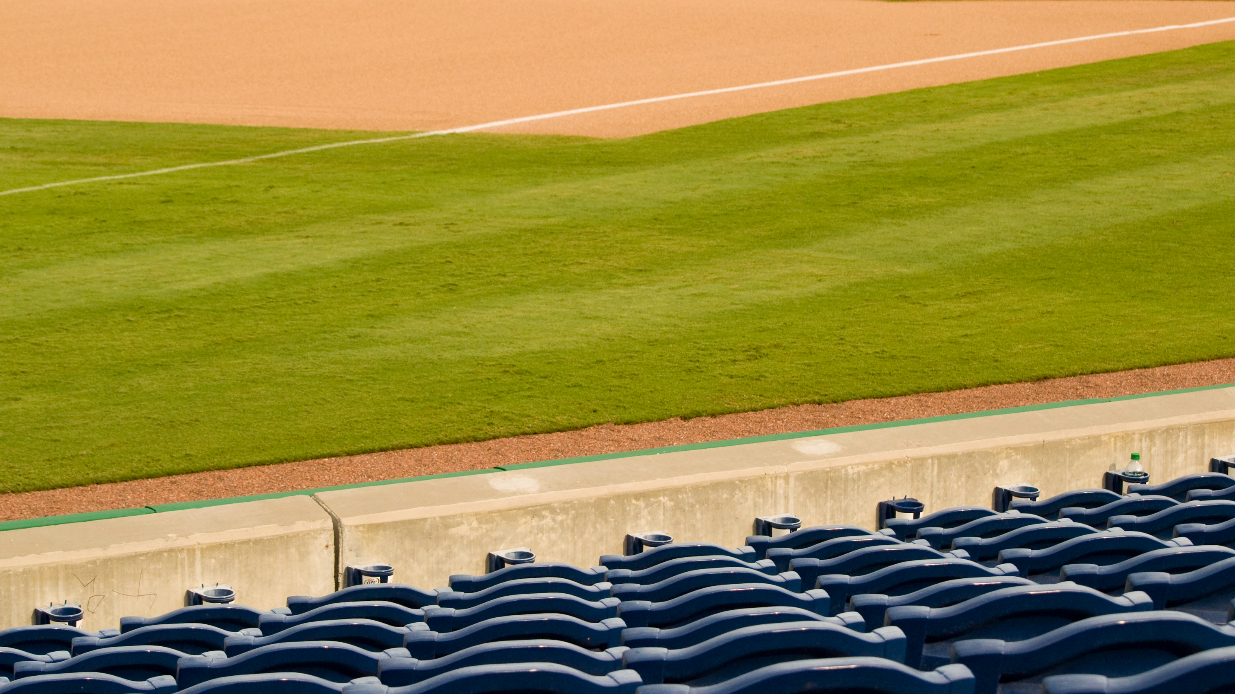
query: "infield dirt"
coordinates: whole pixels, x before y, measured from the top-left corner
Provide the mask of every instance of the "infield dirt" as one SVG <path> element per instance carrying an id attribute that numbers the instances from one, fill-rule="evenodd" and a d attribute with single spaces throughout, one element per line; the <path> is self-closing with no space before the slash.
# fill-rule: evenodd
<path id="1" fill-rule="evenodd" d="M 0 4 L 0 117 L 209 123 L 384 130 L 433 130 L 562 110 L 1070 38 L 1235 16 L 1235 3 L 1184 0 L 1047 0 L 892 2 L 861 0 L 523 0 L 372 0 L 360 4 L 329 0 L 18 0 Z M 1235 22 L 1221 25 L 1102 40 L 786 86 L 684 100 L 506 127 L 502 131 L 607 136 L 626 136 L 815 103 L 1059 67 L 1235 39 Z"/>

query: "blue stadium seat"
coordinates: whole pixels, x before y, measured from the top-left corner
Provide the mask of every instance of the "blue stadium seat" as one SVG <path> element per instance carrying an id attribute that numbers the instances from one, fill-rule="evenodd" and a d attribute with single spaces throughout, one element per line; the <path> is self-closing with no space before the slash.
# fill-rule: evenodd
<path id="1" fill-rule="evenodd" d="M 137 646 L 160 646 L 176 650 L 188 655 L 197 655 L 207 651 L 222 650 L 225 639 L 235 633 L 221 628 L 202 624 L 159 624 L 139 628 L 125 633 L 109 637 L 90 636 L 74 638 L 72 642 L 71 653 L 76 656 L 102 648 Z"/>
<path id="2" fill-rule="evenodd" d="M 1079 536 L 1096 533 L 1095 529 L 1078 523 L 1057 521 L 1028 526 L 989 538 L 969 537 L 959 537 L 952 541 L 952 548 L 966 551 L 971 559 L 979 562 L 996 559 L 1000 551 L 1005 549 L 1018 548 L 1035 550 L 1048 548 Z"/>
<path id="3" fill-rule="evenodd" d="M 829 575 L 819 576 L 815 585 L 831 597 L 831 615 L 840 610 L 852 596 L 873 593 L 897 596 L 915 592 L 932 585 L 955 579 L 1019 575 L 1016 566 L 1005 564 L 994 567 L 987 567 L 972 561 L 957 559 L 929 559 L 903 562 L 863 576 Z"/>
<path id="4" fill-rule="evenodd" d="M 292 614 L 302 614 L 329 605 L 340 603 L 369 602 L 389 602 L 413 609 L 418 609 L 428 605 L 437 604 L 438 590 L 424 590 L 411 586 L 400 584 L 387 584 L 373 583 L 348 587 L 322 597 L 292 596 L 287 599 L 287 606 Z"/>
<path id="5" fill-rule="evenodd" d="M 801 592 L 803 582 L 797 573 L 789 572 L 773 575 L 769 575 L 755 570 L 742 568 L 716 568 L 687 572 L 652 585 L 624 584 L 613 586 L 612 591 L 613 597 L 623 601 L 638 600 L 654 602 L 666 602 L 696 590 L 710 587 L 737 584 L 762 584 L 778 586 L 794 592 Z"/>
<path id="6" fill-rule="evenodd" d="M 760 535 L 746 537 L 746 541 L 758 559 L 768 558 L 768 552 L 775 549 L 794 550 L 841 538 L 869 536 L 880 534 L 857 526 L 847 525 L 824 525 L 804 528 L 776 538 Z"/>
<path id="7" fill-rule="evenodd" d="M 1118 591 L 1124 588 L 1127 577 L 1133 573 L 1155 571 L 1175 574 L 1192 571 L 1229 558 L 1235 558 L 1235 550 L 1213 546 L 1192 546 L 1154 550 L 1115 564 L 1103 566 L 1092 564 L 1068 564 L 1061 569 L 1060 580 L 1072 582 L 1106 592 Z"/>
<path id="8" fill-rule="evenodd" d="M 882 533 L 904 540 L 915 537 L 919 530 L 930 527 L 947 529 L 957 527 L 985 517 L 1001 515 L 991 509 L 983 507 L 952 507 L 914 519 L 902 518 L 889 519 Z"/>
<path id="9" fill-rule="evenodd" d="M 1132 573 L 1127 579 L 1126 590 L 1143 591 L 1151 597 L 1156 609 L 1174 609 L 1192 613 L 1215 623 L 1229 622 L 1232 597 L 1235 597 L 1235 559 L 1227 559 L 1193 571 L 1174 575 L 1161 572 Z"/>
<path id="10" fill-rule="evenodd" d="M 257 627 L 260 617 L 273 613 L 241 605 L 221 604 L 205 604 L 186 607 L 151 618 L 133 616 L 122 617 L 120 621 L 120 633 L 126 633 L 146 626 L 165 624 L 204 624 L 235 632 L 245 628 Z"/>
<path id="11" fill-rule="evenodd" d="M 1073 584 L 1063 583 L 1050 586 L 1015 586 L 992 592 L 946 607 L 904 606 L 891 607 L 886 612 L 885 625 L 900 627 L 907 637 L 906 663 L 927 670 L 950 661 L 951 643 L 958 640 L 976 638 L 997 638 L 1007 641 L 1018 641 L 1032 638 L 1080 619 L 1105 614 L 1153 610 L 1153 603 L 1147 594 L 1133 592 L 1117 597 L 1108 596 L 1098 591 Z"/>
<path id="12" fill-rule="evenodd" d="M 906 544 L 894 537 L 881 534 L 842 537 L 813 544 L 794 549 L 788 548 L 772 548 L 767 551 L 767 559 L 775 563 L 778 570 L 783 571 L 789 570 L 790 562 L 796 559 L 809 559 L 828 560 L 856 551 L 877 546 L 896 546 Z"/>
<path id="13" fill-rule="evenodd" d="M 505 640 L 522 640 L 545 639 L 567 642 L 589 649 L 608 648 L 620 645 L 621 632 L 627 626 L 622 619 L 608 619 L 598 623 L 591 623 L 563 615 L 544 614 L 540 615 L 521 615 L 491 619 L 454 632 L 411 631 L 403 643 L 412 658 L 431 659 L 445 656 L 479 644 Z"/>
<path id="14" fill-rule="evenodd" d="M 803 586 L 814 586 L 816 580 L 820 575 L 838 574 L 857 576 L 868 574 L 906 561 L 951 558 L 968 559 L 968 554 L 962 551 L 957 553 L 944 553 L 926 546 L 906 543 L 900 543 L 890 546 L 874 546 L 848 553 L 832 559 L 823 560 L 808 558 L 795 558 L 790 563 L 790 569 L 800 577 Z"/>
<path id="15" fill-rule="evenodd" d="M 1221 501 L 1198 501 L 1186 502 L 1150 515 L 1139 517 L 1121 515 L 1112 517 L 1108 522 L 1108 527 L 1147 533 L 1163 539 L 1172 538 L 1175 526 L 1186 523 L 1216 524 L 1235 519 L 1235 501 Z"/>
<path id="16" fill-rule="evenodd" d="M 638 554 L 626 556 L 620 555 L 602 555 L 599 563 L 609 570 L 622 569 L 633 571 L 643 570 L 668 561 L 689 557 L 724 556 L 751 562 L 763 557 L 757 557 L 754 550 L 749 547 L 731 549 L 708 543 L 675 543 L 649 549 Z"/>
<path id="17" fill-rule="evenodd" d="M 277 673 L 260 675 L 242 675 L 213 679 L 180 691 L 195 694 L 341 694 L 345 689 L 351 694 L 386 694 L 386 687 L 374 678 L 362 678 L 349 684 L 338 683 L 312 676 L 294 673 Z"/>
<path id="18" fill-rule="evenodd" d="M 310 611 L 296 615 L 274 614 L 263 615 L 259 620 L 257 627 L 265 636 L 299 625 L 312 622 L 345 619 L 364 619 L 376 621 L 392 626 L 403 626 L 408 624 L 424 622 L 424 611 L 388 602 L 356 602 L 354 603 L 335 603 L 322 606 Z"/>
<path id="19" fill-rule="evenodd" d="M 488 619 L 523 614 L 556 613 L 576 617 L 585 621 L 598 622 L 604 619 L 616 617 L 620 600 L 614 596 L 592 601 L 566 594 L 543 593 L 513 595 L 494 599 L 466 609 L 458 609 L 447 607 L 427 606 L 424 611 L 424 620 L 430 630 L 442 632 L 455 631 Z"/>
<path id="20" fill-rule="evenodd" d="M 32 661 L 16 664 L 14 671 L 14 680 L 32 676 L 71 673 L 102 673 L 130 680 L 141 681 L 164 675 L 174 677 L 178 661 L 186 655 L 182 652 L 159 646 L 128 646 L 101 649 L 75 656 L 69 659 L 51 663 Z"/>
<path id="21" fill-rule="evenodd" d="M 105 629 L 98 632 L 92 632 L 72 627 L 56 624 L 49 625 L 23 626 L 0 630 L 0 647 L 12 648 L 38 655 L 44 655 L 57 651 L 71 652 L 73 639 L 85 637 L 110 637 L 119 634 L 118 629 Z"/>
<path id="22" fill-rule="evenodd" d="M 1047 677 L 1042 680 L 1042 691 L 1046 694 L 1217 694 L 1235 689 L 1235 646 L 1199 652 L 1146 672 L 1125 677 L 1111 678 L 1095 674 L 1066 674 Z"/>
<path id="23" fill-rule="evenodd" d="M 863 657 L 805 660 L 769 665 L 736 678 L 718 684 L 697 688 L 682 684 L 663 684 L 645 685 L 639 689 L 639 694 L 797 694 L 805 692 L 819 692 L 841 694 L 972 694 L 973 678 L 968 669 L 960 665 L 947 665 L 932 672 L 922 672 L 888 659 Z"/>
<path id="24" fill-rule="evenodd" d="M 463 593 L 451 591 L 443 591 L 438 597 L 438 606 L 459 609 L 466 609 L 495 599 L 512 595 L 523 595 L 541 593 L 559 593 L 571 595 L 591 601 L 597 601 L 610 596 L 611 584 L 602 581 L 593 585 L 582 585 L 566 579 L 548 578 L 508 580 L 476 593 Z"/>
<path id="25" fill-rule="evenodd" d="M 272 644 L 316 641 L 336 641 L 371 651 L 382 651 L 401 647 L 410 629 L 404 626 L 397 627 L 366 619 L 345 619 L 308 622 L 267 635 L 262 635 L 259 630 L 247 630 L 226 639 L 221 649 L 229 657 L 234 656 Z"/>
<path id="26" fill-rule="evenodd" d="M 903 605 L 919 605 L 936 608 L 949 606 L 996 590 L 1019 585 L 1037 585 L 1028 579 L 1016 576 L 981 576 L 983 577 L 953 579 L 934 584 L 910 593 L 896 596 L 881 594 L 859 594 L 849 598 L 847 608 L 860 615 L 867 625 L 883 625 L 886 610 L 891 607 Z"/>
<path id="27" fill-rule="evenodd" d="M 747 568 L 771 575 L 779 572 L 776 566 L 772 561 L 765 559 L 749 562 L 737 558 L 722 556 L 709 556 L 705 557 L 687 557 L 667 561 L 639 571 L 633 571 L 626 569 L 614 569 L 607 572 L 606 579 L 613 585 L 631 583 L 643 585 L 650 585 L 687 572 L 704 569 L 717 568 Z"/>
<path id="28" fill-rule="evenodd" d="M 49 664 L 63 661 L 69 659 L 69 653 L 65 651 L 57 651 L 47 654 L 34 654 L 23 650 L 5 647 L 0 647 L 0 677 L 12 679 L 15 665 L 19 663 L 30 662 L 35 662 Z"/>
<path id="29" fill-rule="evenodd" d="M 1219 490 L 1190 490 L 1185 497 L 1184 501 L 1221 500 L 1235 500 L 1235 487 L 1229 487 Z"/>
<path id="30" fill-rule="evenodd" d="M 1023 682 L 1028 689 L 1044 674 L 1052 675 L 1082 673 L 1116 677 L 1124 677 L 1145 672 L 1206 649 L 1235 646 L 1235 627 L 1213 625 L 1195 616 L 1173 611 L 1152 611 L 1098 616 L 1081 620 L 1027 640 L 1012 642 L 995 639 L 962 640 L 953 645 L 953 661 L 968 666 L 975 676 L 975 694 L 995 694 L 1001 682 L 1013 685 Z"/>
<path id="31" fill-rule="evenodd" d="M 440 658 L 425 660 L 410 658 L 390 659 L 379 664 L 378 678 L 387 686 L 398 687 L 416 684 L 441 674 L 462 668 L 483 665 L 531 663 L 552 663 L 572 668 L 586 674 L 594 676 L 606 675 L 623 667 L 622 656 L 628 649 L 620 646 L 597 652 L 572 644 L 559 641 L 542 639 L 506 641 L 479 644 Z"/>
<path id="32" fill-rule="evenodd" d="M 861 632 L 866 631 L 866 624 L 855 612 L 843 613 L 834 617 L 824 616 L 797 607 L 757 607 L 735 609 L 714 614 L 675 628 L 633 627 L 624 630 L 621 639 L 622 645 L 632 647 L 657 647 L 671 649 L 683 649 L 703 642 L 714 637 L 754 625 L 781 624 L 793 622 L 822 622 Z"/>
<path id="33" fill-rule="evenodd" d="M 1175 525 L 1173 533 L 1176 538 L 1184 538 L 1196 545 L 1210 545 L 1230 547 L 1235 544 L 1235 518 L 1218 524 L 1186 523 Z"/>
<path id="34" fill-rule="evenodd" d="M 998 561 L 1015 565 L 1025 574 L 1041 582 L 1048 582 L 1054 578 L 1052 574 L 1067 564 L 1084 563 L 1103 565 L 1114 564 L 1152 550 L 1190 545 L 1187 541 L 1177 541 L 1165 542 L 1144 533 L 1128 532 L 1102 532 L 1075 538 L 1045 549 L 1033 550 L 1016 548 L 1000 551 Z"/>
<path id="35" fill-rule="evenodd" d="M 1051 520 L 1060 519 L 1062 510 L 1070 508 L 1086 509 L 1099 507 L 1124 498 L 1120 494 L 1104 489 L 1083 489 L 1064 492 L 1044 500 L 1014 499 L 1009 506 L 1009 510 L 1036 515 Z"/>
<path id="36" fill-rule="evenodd" d="M 1131 494 L 1168 496 L 1178 501 L 1184 501 L 1189 492 L 1200 490 L 1224 490 L 1235 486 L 1235 478 L 1225 474 L 1209 472 L 1182 476 L 1165 483 L 1157 485 L 1143 484 L 1133 484 L 1128 486 L 1127 492 Z"/>
<path id="37" fill-rule="evenodd" d="M 631 627 L 643 627 L 672 628 L 719 613 L 743 608 L 778 607 L 796 607 L 825 615 L 829 614 L 830 602 L 827 592 L 811 589 L 800 594 L 777 586 L 762 584 L 732 584 L 701 589 L 666 602 L 634 601 L 623 602 L 619 609 L 619 616 Z"/>
<path id="38" fill-rule="evenodd" d="M 463 593 L 472 593 L 484 590 L 504 581 L 535 578 L 561 578 L 585 585 L 593 585 L 607 580 L 606 576 L 607 568 L 603 566 L 583 569 L 570 564 L 551 562 L 539 562 L 527 564 L 512 565 L 484 575 L 451 575 L 449 581 L 450 590 Z"/>
<path id="39" fill-rule="evenodd" d="M 376 676 L 379 662 L 395 657 L 407 657 L 407 652 L 401 647 L 382 652 L 375 652 L 347 644 L 333 641 L 312 642 L 280 643 L 268 645 L 231 657 L 218 652 L 181 658 L 176 674 L 176 680 L 181 688 L 188 688 L 206 681 L 222 677 L 279 673 L 297 673 L 341 683 L 362 677 Z"/>
<path id="40" fill-rule="evenodd" d="M 841 626 L 824 622 L 794 622 L 751 626 L 713 637 L 702 643 L 683 649 L 648 647 L 629 649 L 622 658 L 624 667 L 635 670 L 645 683 L 678 683 L 702 686 L 730 680 L 773 662 L 857 656 L 880 657 L 903 663 L 905 652 L 905 637 L 898 628 L 879 628 L 870 633 L 859 633 Z"/>
<path id="41" fill-rule="evenodd" d="M 920 527 L 916 534 L 917 539 L 926 541 L 930 546 L 936 549 L 951 545 L 956 539 L 969 537 L 986 538 L 997 536 L 1029 526 L 1048 523 L 1046 519 L 1035 515 L 1016 513 L 1008 513 L 981 518 L 951 528 L 929 527 Z"/>
<path id="42" fill-rule="evenodd" d="M 7 694 L 171 694 L 177 690 L 176 680 L 169 676 L 159 676 L 143 681 L 135 681 L 100 673 L 66 673 L 27 677 L 0 686 L 0 693 Z"/>
<path id="43" fill-rule="evenodd" d="M 470 666 L 446 672 L 416 684 L 403 687 L 391 687 L 383 693 L 353 686 L 345 689 L 348 694 L 526 694 L 534 692 L 538 694 L 634 694 L 642 683 L 637 674 L 630 670 L 616 670 L 605 675 L 591 675 L 569 667 L 554 663 L 519 663 Z"/>
<path id="44" fill-rule="evenodd" d="M 1167 496 L 1133 496 L 1124 497 L 1105 505 L 1088 509 L 1072 508 L 1064 509 L 1060 514 L 1060 518 L 1097 528 L 1105 528 L 1112 517 L 1120 515 L 1145 516 L 1176 506 L 1179 502 Z"/>

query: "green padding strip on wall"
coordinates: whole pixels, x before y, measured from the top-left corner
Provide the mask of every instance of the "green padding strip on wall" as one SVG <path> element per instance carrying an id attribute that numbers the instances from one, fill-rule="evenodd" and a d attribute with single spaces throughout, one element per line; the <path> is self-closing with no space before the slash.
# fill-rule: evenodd
<path id="1" fill-rule="evenodd" d="M 23 529 L 114 518 L 150 514 L 156 512 L 148 507 L 135 508 L 62 515 L 0 522 L 0 531 Z"/>
<path id="2" fill-rule="evenodd" d="M 142 508 L 76 514 L 0 522 L 0 531 L 47 526 L 152 513 L 193 509 L 349 489 L 397 484 L 442 478 L 466 476 L 501 471 L 527 469 L 668 453 L 715 448 L 869 430 L 874 430 L 1008 414 L 1048 410 L 1066 407 L 1122 401 L 1235 387 L 1235 383 L 1106 398 L 1085 399 L 907 420 L 841 427 L 811 431 L 769 435 L 631 451 L 500 466 L 488 469 L 465 471 L 284 492 L 149 506 Z"/>

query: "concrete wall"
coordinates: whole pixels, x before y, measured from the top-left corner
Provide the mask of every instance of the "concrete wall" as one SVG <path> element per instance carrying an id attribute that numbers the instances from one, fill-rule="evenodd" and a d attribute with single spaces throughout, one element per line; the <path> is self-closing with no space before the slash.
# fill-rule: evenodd
<path id="1" fill-rule="evenodd" d="M 877 501 L 908 494 L 925 502 L 929 511 L 957 505 L 988 505 L 994 485 L 1023 482 L 1038 485 L 1047 496 L 1070 489 L 1098 486 L 1103 472 L 1139 451 L 1155 482 L 1207 469 L 1208 458 L 1235 453 L 1235 387 L 1138 399 L 571 464 L 325 492 L 303 496 L 0 533 L 0 627 L 28 624 L 34 605 L 70 600 L 87 607 L 86 629 L 114 626 L 121 615 L 157 615 L 181 606 L 186 587 L 219 581 L 234 586 L 242 603 L 267 608 L 282 604 L 287 595 L 328 593 L 336 587 L 340 566 L 381 561 L 394 565 L 397 581 L 428 587 L 444 586 L 452 573 L 481 573 L 487 550 L 529 545 L 541 558 L 592 567 L 600 554 L 619 553 L 625 532 L 664 529 L 680 541 L 705 541 L 741 546 L 756 516 L 791 511 L 809 524 L 836 522 L 873 527 Z"/>
<path id="2" fill-rule="evenodd" d="M 4 532 L 0 534 L 0 628 L 31 623 L 34 606 L 66 601 L 80 603 L 87 612 L 80 626 L 92 630 L 118 626 L 119 618 L 130 615 L 155 616 L 184 606 L 185 590 L 190 587 L 219 582 L 232 585 L 246 604 L 264 609 L 283 605 L 289 594 L 324 594 L 334 590 L 334 528 L 330 517 L 312 498 L 301 496 L 239 504 Z"/>

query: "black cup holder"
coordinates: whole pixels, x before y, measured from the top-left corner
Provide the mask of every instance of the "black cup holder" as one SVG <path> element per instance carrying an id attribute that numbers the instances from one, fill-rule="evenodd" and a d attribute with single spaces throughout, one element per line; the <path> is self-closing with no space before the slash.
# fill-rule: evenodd
<path id="1" fill-rule="evenodd" d="M 1235 455 L 1220 457 L 1211 459 L 1210 464 L 1210 471 L 1217 473 L 1230 475 L 1231 468 L 1235 466 Z"/>
<path id="2" fill-rule="evenodd" d="M 1105 472 L 1103 478 L 1103 488 L 1118 494 L 1125 494 L 1125 484 L 1147 484 L 1150 478 L 1147 472 L 1139 471 L 1131 472 L 1124 470 L 1115 470 Z"/>
<path id="3" fill-rule="evenodd" d="M 673 542 L 673 537 L 662 531 L 654 531 L 650 532 L 636 533 L 627 534 L 624 543 L 624 553 L 628 556 L 641 553 L 646 548 L 666 545 Z"/>
<path id="4" fill-rule="evenodd" d="M 1013 499 L 1027 499 L 1031 501 L 1037 500 L 1041 494 L 1039 488 L 1028 484 L 998 486 L 994 489 L 992 503 L 993 510 L 1002 513 L 1007 511 Z"/>
<path id="5" fill-rule="evenodd" d="M 34 614 L 34 624 L 39 625 L 46 625 L 54 623 L 62 623 L 74 627 L 84 616 L 84 611 L 79 603 L 70 603 L 66 602 L 59 606 L 52 605 L 36 608 Z"/>
<path id="6" fill-rule="evenodd" d="M 801 519 L 790 514 L 779 514 L 771 516 L 757 517 L 754 522 L 754 535 L 772 537 L 774 529 L 779 529 L 786 530 L 791 533 L 800 529 L 802 525 Z"/>
<path id="7" fill-rule="evenodd" d="M 486 570 L 491 573 L 507 566 L 534 563 L 537 556 L 527 547 L 514 548 L 489 552 L 486 561 Z"/>
<path id="8" fill-rule="evenodd" d="M 901 514 L 910 515 L 915 519 L 919 519 L 926 506 L 921 502 L 907 496 L 903 498 L 877 502 L 877 527 L 881 529 L 885 528 L 887 521 L 896 518 Z"/>
<path id="9" fill-rule="evenodd" d="M 366 565 L 345 567 L 344 576 L 344 588 L 367 584 L 382 584 L 390 582 L 395 569 L 390 565 L 378 563 Z"/>
<path id="10" fill-rule="evenodd" d="M 224 584 L 216 584 L 215 586 L 207 587 L 191 588 L 186 593 L 186 606 L 209 604 L 227 604 L 235 601 L 236 593 L 231 586 Z"/>

